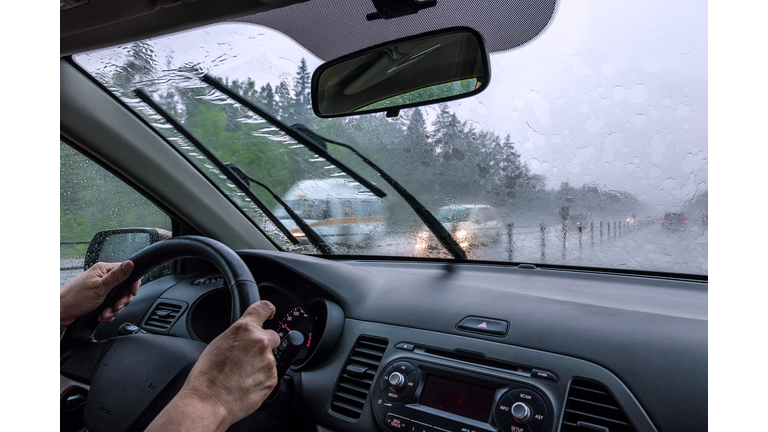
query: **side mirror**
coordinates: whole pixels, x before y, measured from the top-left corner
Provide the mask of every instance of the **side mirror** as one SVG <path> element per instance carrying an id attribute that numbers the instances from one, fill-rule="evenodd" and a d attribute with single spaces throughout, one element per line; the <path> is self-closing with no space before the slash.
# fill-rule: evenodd
<path id="1" fill-rule="evenodd" d="M 88 269 L 98 262 L 121 262 L 127 260 L 135 253 L 159 241 L 171 238 L 171 233 L 166 230 L 151 228 L 118 228 L 99 232 L 95 234 L 88 247 L 84 261 L 84 270 Z M 154 270 L 144 279 L 144 283 L 163 275 L 165 271 Z"/>
<path id="2" fill-rule="evenodd" d="M 350 54 L 323 64 L 313 74 L 311 91 L 313 108 L 316 115 L 323 118 L 329 118 L 387 111 L 390 116 L 397 115 L 400 109 L 448 101 L 472 96 L 483 91 L 490 83 L 490 64 L 487 48 L 481 35 L 475 30 L 465 27 L 455 27 L 408 37 L 385 43 Z"/>

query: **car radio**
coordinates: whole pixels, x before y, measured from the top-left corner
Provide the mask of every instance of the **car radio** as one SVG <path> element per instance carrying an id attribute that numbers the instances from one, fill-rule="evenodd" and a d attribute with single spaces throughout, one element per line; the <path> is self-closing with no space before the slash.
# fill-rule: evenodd
<path id="1" fill-rule="evenodd" d="M 542 391 L 528 384 L 504 378 L 459 370 L 410 358 L 403 358 L 386 365 L 374 386 L 373 408 L 377 421 L 385 430 L 415 432 L 542 432 L 550 430 L 552 411 L 551 405 Z"/>

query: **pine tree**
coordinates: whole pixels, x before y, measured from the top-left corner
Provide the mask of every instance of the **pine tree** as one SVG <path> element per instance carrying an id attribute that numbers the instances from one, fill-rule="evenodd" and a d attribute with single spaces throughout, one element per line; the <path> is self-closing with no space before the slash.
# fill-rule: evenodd
<path id="1" fill-rule="evenodd" d="M 311 105 L 311 96 L 310 92 L 311 86 L 311 76 L 309 73 L 307 64 L 305 58 L 302 57 L 300 64 L 297 70 L 293 88 L 294 98 L 294 108 L 296 111 L 301 113 L 308 112 Z"/>

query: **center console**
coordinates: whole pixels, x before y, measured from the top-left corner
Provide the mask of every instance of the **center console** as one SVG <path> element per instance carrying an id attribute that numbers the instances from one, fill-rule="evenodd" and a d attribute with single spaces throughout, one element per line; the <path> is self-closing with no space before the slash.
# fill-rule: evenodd
<path id="1" fill-rule="evenodd" d="M 393 431 L 423 432 L 543 432 L 552 430 L 552 407 L 544 392 L 533 385 L 511 378 L 514 374 L 501 371 L 497 374 L 473 372 L 448 366 L 445 361 L 433 363 L 424 358 L 405 356 L 385 365 L 374 386 L 373 409 L 377 421 L 382 428 Z M 527 376 L 531 377 L 531 372 L 526 370 Z"/>

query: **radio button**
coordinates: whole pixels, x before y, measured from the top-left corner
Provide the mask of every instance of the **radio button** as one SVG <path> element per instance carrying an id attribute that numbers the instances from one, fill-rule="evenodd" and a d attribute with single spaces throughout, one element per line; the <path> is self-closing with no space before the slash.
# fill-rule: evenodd
<path id="1" fill-rule="evenodd" d="M 385 370 L 380 379 L 379 388 L 380 391 L 385 392 L 390 386 L 389 380 L 389 376 L 394 372 L 394 368 L 391 366 Z"/>
<path id="2" fill-rule="evenodd" d="M 513 417 L 517 422 L 522 423 L 526 423 L 530 420 L 532 416 L 532 412 L 530 407 L 526 404 L 521 402 L 516 402 L 512 405 L 511 412 Z"/>
<path id="3" fill-rule="evenodd" d="M 514 402 L 510 394 L 507 393 L 500 398 L 500 400 L 496 403 L 495 412 L 495 417 L 497 425 L 500 425 L 506 422 L 512 418 L 511 408 Z"/>
<path id="4" fill-rule="evenodd" d="M 402 373 L 398 372 L 394 372 L 389 375 L 388 381 L 391 387 L 396 390 L 401 390 L 404 385 L 405 385 L 406 381 L 406 377 Z"/>
<path id="5" fill-rule="evenodd" d="M 521 402 L 526 404 L 530 406 L 534 406 L 542 402 L 542 399 L 535 393 L 526 389 L 517 389 L 510 392 L 510 393 L 514 402 Z"/>
<path id="6" fill-rule="evenodd" d="M 545 371 L 543 370 L 533 369 L 531 375 L 531 377 L 543 379 L 553 381 L 558 381 L 558 378 L 551 372 Z"/>
<path id="7" fill-rule="evenodd" d="M 504 423 L 500 428 L 500 432 L 534 432 L 530 427 L 530 425 L 526 424 L 519 424 L 513 419 Z"/>
<path id="8" fill-rule="evenodd" d="M 403 431 L 410 432 L 409 426 L 409 419 L 403 417 L 388 413 L 385 418 L 385 422 L 388 428 L 393 431 Z"/>
<path id="9" fill-rule="evenodd" d="M 528 424 L 532 431 L 533 432 L 538 432 L 543 431 L 546 426 L 548 422 L 548 411 L 545 403 L 541 402 L 532 408 L 531 418 Z"/>
<path id="10" fill-rule="evenodd" d="M 399 372 L 403 374 L 403 376 L 408 376 L 408 375 L 416 370 L 414 366 L 413 367 L 410 363 L 404 362 L 398 362 L 391 366 L 394 368 L 394 372 Z"/>
<path id="11" fill-rule="evenodd" d="M 433 430 L 432 426 L 418 422 L 414 421 L 410 421 L 409 425 L 408 432 L 432 432 Z"/>

